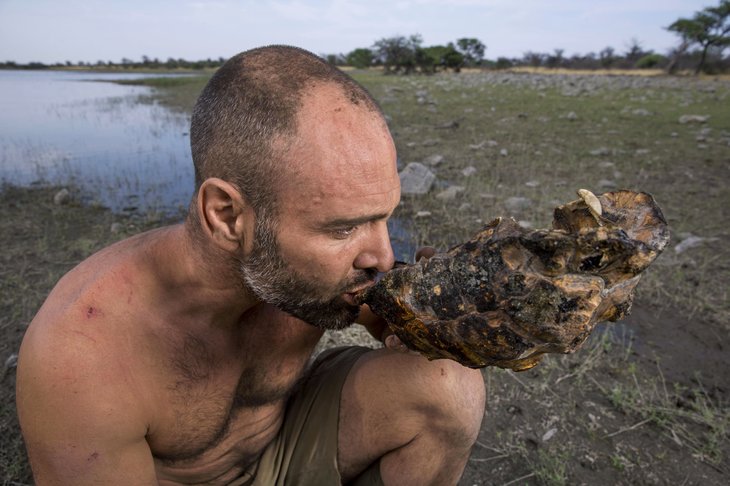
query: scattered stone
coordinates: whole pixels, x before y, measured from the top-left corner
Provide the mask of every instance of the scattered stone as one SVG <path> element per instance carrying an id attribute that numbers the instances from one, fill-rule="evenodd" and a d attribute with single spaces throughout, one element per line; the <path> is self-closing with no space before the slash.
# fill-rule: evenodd
<path id="1" fill-rule="evenodd" d="M 478 150 L 482 149 L 486 145 L 486 141 L 484 141 L 477 144 L 470 144 L 469 147 L 472 150 Z"/>
<path id="2" fill-rule="evenodd" d="M 110 232 L 113 234 L 117 234 L 121 232 L 122 232 L 123 228 L 122 224 L 118 222 L 113 222 L 110 228 Z"/>
<path id="3" fill-rule="evenodd" d="M 675 254 L 680 254 L 692 248 L 694 248 L 706 242 L 711 241 L 716 241 L 718 238 L 707 238 L 690 234 L 674 247 Z"/>
<path id="4" fill-rule="evenodd" d="M 679 124 L 697 123 L 701 124 L 705 123 L 709 120 L 710 116 L 708 115 L 682 115 L 679 119 Z"/>
<path id="5" fill-rule="evenodd" d="M 481 193 L 479 194 L 480 198 L 485 199 L 492 200 L 496 199 L 496 195 L 491 193 Z"/>
<path id="6" fill-rule="evenodd" d="M 532 206 L 532 202 L 529 198 L 514 196 L 505 200 L 504 205 L 507 210 L 512 211 L 517 211 L 526 209 Z"/>
<path id="7" fill-rule="evenodd" d="M 488 140 L 487 143 L 488 146 L 491 147 L 495 147 L 499 145 L 497 141 L 493 140 Z"/>
<path id="8" fill-rule="evenodd" d="M 508 154 L 508 150 L 504 148 L 500 150 L 500 155 L 503 156 L 507 156 Z"/>
<path id="9" fill-rule="evenodd" d="M 573 121 L 578 119 L 578 117 L 576 113 L 572 111 L 565 115 L 565 117 L 564 118 L 570 121 Z"/>
<path id="10" fill-rule="evenodd" d="M 467 166 L 462 170 L 462 174 L 466 177 L 469 177 L 473 175 L 477 172 L 477 169 L 475 167 L 471 166 Z"/>
<path id="11" fill-rule="evenodd" d="M 520 220 L 519 222 L 518 220 L 518 225 L 523 228 L 528 230 L 533 228 L 533 224 L 529 221 L 524 220 Z"/>
<path id="12" fill-rule="evenodd" d="M 8 372 L 8 371 L 17 367 L 18 355 L 17 353 L 12 353 L 6 360 L 2 369 L 0 373 L 0 382 L 4 379 Z"/>
<path id="13" fill-rule="evenodd" d="M 635 152 L 636 155 L 645 155 L 651 152 L 650 151 L 649 149 L 637 149 Z"/>
<path id="14" fill-rule="evenodd" d="M 436 126 L 433 128 L 440 129 L 455 129 L 459 127 L 460 125 L 461 119 L 456 119 Z"/>
<path id="15" fill-rule="evenodd" d="M 465 190 L 464 186 L 453 185 L 444 190 L 435 196 L 437 197 L 435 198 L 446 201 L 455 199 L 457 195 Z"/>
<path id="16" fill-rule="evenodd" d="M 63 188 L 56 193 L 53 198 L 54 205 L 64 205 L 70 203 L 71 196 L 69 190 L 65 188 Z"/>
<path id="17" fill-rule="evenodd" d="M 426 194 L 431 188 L 436 177 L 425 165 L 417 162 L 410 162 L 399 174 L 401 185 L 401 192 L 404 194 Z"/>
<path id="18" fill-rule="evenodd" d="M 602 179 L 598 181 L 597 186 L 602 189 L 614 189 L 618 186 L 617 185 L 614 181 L 606 179 Z"/>
<path id="19" fill-rule="evenodd" d="M 592 150 L 589 153 L 594 156 L 603 156 L 608 155 L 610 154 L 610 150 L 608 148 L 604 147 L 600 147 L 600 148 Z"/>
<path id="20" fill-rule="evenodd" d="M 615 166 L 615 165 L 613 162 L 609 161 L 602 161 L 598 163 L 598 167 L 604 169 L 611 168 Z"/>
<path id="21" fill-rule="evenodd" d="M 418 211 L 415 216 L 415 218 L 419 219 L 420 218 L 426 218 L 431 217 L 432 213 L 429 211 L 424 211 L 426 210 L 422 211 Z"/>
<path id="22" fill-rule="evenodd" d="M 416 145 L 418 144 L 415 142 L 409 142 L 405 145 L 410 148 L 417 146 Z"/>
<path id="23" fill-rule="evenodd" d="M 439 164 L 444 160 L 444 156 L 439 154 L 434 154 L 424 159 L 424 163 L 430 166 L 435 166 Z"/>
<path id="24" fill-rule="evenodd" d="M 525 186 L 532 188 L 538 187 L 540 184 L 540 182 L 536 180 L 533 180 L 525 182 Z"/>
<path id="25" fill-rule="evenodd" d="M 651 114 L 652 113 L 648 110 L 641 108 L 637 109 L 634 109 L 632 112 L 633 115 L 638 116 L 650 116 Z"/>
<path id="26" fill-rule="evenodd" d="M 422 143 L 423 146 L 428 147 L 438 145 L 441 141 L 438 139 L 427 139 L 426 141 L 425 139 Z"/>
<path id="27" fill-rule="evenodd" d="M 678 133 L 676 132 L 672 132 L 669 137 L 676 138 L 678 137 Z"/>
<path id="28" fill-rule="evenodd" d="M 542 437 L 542 441 L 545 442 L 549 441 L 557 432 L 557 428 L 550 428 Z"/>
<path id="29" fill-rule="evenodd" d="M 459 206 L 458 211 L 463 212 L 468 210 L 471 209 L 472 205 L 470 203 L 464 202 L 466 203 L 463 203 Z"/>

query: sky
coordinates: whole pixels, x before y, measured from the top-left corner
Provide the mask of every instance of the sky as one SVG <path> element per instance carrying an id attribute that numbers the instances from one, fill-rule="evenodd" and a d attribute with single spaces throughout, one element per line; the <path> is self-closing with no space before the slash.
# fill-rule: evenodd
<path id="1" fill-rule="evenodd" d="M 719 0 L 311 0 L 0 0 L 0 61 L 33 62 L 95 62 L 99 60 L 119 62 L 123 57 L 138 61 L 144 56 L 165 60 L 171 57 L 192 60 L 233 56 L 243 50 L 269 44 L 286 44 L 298 46 L 319 54 L 347 53 L 358 47 L 371 47 L 376 40 L 402 35 L 421 34 L 424 46 L 444 44 L 463 37 L 475 37 L 486 45 L 485 58 L 521 57 L 528 51 L 546 53 L 562 48 L 565 56 L 598 52 L 609 45 L 622 54 L 636 40 L 643 49 L 663 53 L 678 45 L 678 37 L 664 29 L 679 17 L 689 17 L 702 8 L 717 5 Z"/>

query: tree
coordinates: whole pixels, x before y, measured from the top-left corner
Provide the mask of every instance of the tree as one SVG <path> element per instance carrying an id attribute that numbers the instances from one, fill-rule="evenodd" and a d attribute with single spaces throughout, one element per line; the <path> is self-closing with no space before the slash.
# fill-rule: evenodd
<path id="1" fill-rule="evenodd" d="M 386 74 L 403 72 L 404 74 L 408 74 L 414 71 L 416 66 L 416 52 L 420 47 L 422 40 L 421 35 L 415 34 L 407 38 L 403 36 L 399 36 L 381 39 L 374 44 L 373 49 L 375 56 L 375 60 L 384 66 Z"/>
<path id="2" fill-rule="evenodd" d="M 615 50 L 609 46 L 600 51 L 599 55 L 601 66 L 604 68 L 608 68 L 614 63 L 616 59 L 615 54 Z"/>
<path id="3" fill-rule="evenodd" d="M 627 50 L 624 57 L 632 65 L 647 54 L 650 54 L 650 52 L 644 50 L 639 40 L 633 37 L 628 43 Z"/>
<path id="4" fill-rule="evenodd" d="M 523 62 L 528 65 L 534 67 L 539 67 L 542 65 L 545 58 L 545 54 L 530 51 L 523 53 Z"/>
<path id="5" fill-rule="evenodd" d="M 373 52 L 369 49 L 365 48 L 357 48 L 346 55 L 346 60 L 347 64 L 351 66 L 356 68 L 363 69 L 371 66 L 373 62 L 374 56 Z"/>
<path id="6" fill-rule="evenodd" d="M 679 18 L 666 29 L 679 35 L 687 46 L 698 44 L 701 49 L 700 61 L 695 70 L 696 75 L 704 68 L 708 51 L 712 48 L 716 48 L 721 55 L 723 49 L 730 45 L 730 0 L 721 0 L 719 5 L 715 7 L 707 7 L 700 11 L 695 13 L 691 19 Z"/>
<path id="7" fill-rule="evenodd" d="M 546 61 L 547 67 L 551 68 L 555 68 L 560 67 L 563 63 L 564 59 L 563 57 L 564 53 L 564 49 L 555 49 L 553 55 L 547 55 Z"/>
<path id="8" fill-rule="evenodd" d="M 457 40 L 455 49 L 463 56 L 463 62 L 468 66 L 475 66 L 480 64 L 483 59 L 486 47 L 478 38 L 461 38 Z"/>

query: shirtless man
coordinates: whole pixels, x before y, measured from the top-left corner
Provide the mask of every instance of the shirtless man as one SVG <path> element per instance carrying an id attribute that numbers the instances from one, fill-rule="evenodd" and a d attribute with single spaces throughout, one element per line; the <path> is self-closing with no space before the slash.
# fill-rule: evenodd
<path id="1" fill-rule="evenodd" d="M 400 200 L 395 148 L 381 112 L 367 93 L 351 79 L 308 52 L 289 47 L 275 46 L 248 51 L 229 60 L 209 81 L 194 110 L 190 137 L 196 173 L 196 190 L 186 222 L 126 239 L 93 255 L 61 279 L 28 328 L 19 356 L 17 399 L 20 422 L 37 484 L 104 485 L 192 484 L 321 485 L 337 484 L 444 485 L 459 481 L 484 414 L 484 386 L 481 374 L 447 360 L 431 361 L 403 350 L 393 335 L 383 349 L 348 348 L 325 352 L 310 368 L 309 359 L 324 330 L 349 326 L 359 314 L 352 293 L 371 284 L 375 273 L 391 269 L 394 260 L 385 223 Z M 359 319 L 374 335 L 381 336 L 386 326 L 371 315 Z"/>

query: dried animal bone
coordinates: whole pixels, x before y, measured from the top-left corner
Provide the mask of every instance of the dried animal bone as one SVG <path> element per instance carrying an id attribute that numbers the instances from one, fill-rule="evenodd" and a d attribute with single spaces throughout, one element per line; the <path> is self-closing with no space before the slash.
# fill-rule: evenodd
<path id="1" fill-rule="evenodd" d="M 378 283 L 361 294 L 359 299 L 388 322 L 389 326 L 405 345 L 431 359 L 448 358 L 473 368 L 493 365 L 520 371 L 536 366 L 544 353 L 569 353 L 575 351 L 587 338 L 598 322 L 618 320 L 628 315 L 640 274 L 664 249 L 670 239 L 667 224 L 651 194 L 617 190 L 597 196 L 586 190 L 579 190 L 580 199 L 555 208 L 552 229 L 525 230 L 512 219 L 497 218 L 479 231 L 472 240 L 426 260 L 390 270 Z"/>

